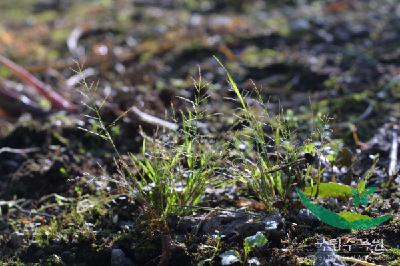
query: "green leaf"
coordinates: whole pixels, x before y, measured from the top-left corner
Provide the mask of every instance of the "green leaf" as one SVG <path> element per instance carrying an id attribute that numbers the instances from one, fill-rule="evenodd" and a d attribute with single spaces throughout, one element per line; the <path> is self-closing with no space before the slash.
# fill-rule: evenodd
<path id="1" fill-rule="evenodd" d="M 358 185 L 357 187 L 359 195 L 360 194 L 362 194 L 365 190 L 366 186 L 366 182 L 365 180 L 361 180 Z"/>
<path id="2" fill-rule="evenodd" d="M 356 189 L 352 188 L 352 195 L 354 199 L 353 203 L 355 206 L 362 205 L 368 205 L 368 196 L 376 192 L 378 188 L 376 187 L 370 187 L 366 189 L 364 189 L 364 192 L 357 191 Z"/>
<path id="3" fill-rule="evenodd" d="M 296 189 L 296 191 L 300 199 L 304 206 L 312 212 L 317 218 L 326 223 L 329 225 L 339 228 L 344 229 L 349 229 L 350 227 L 350 223 L 345 219 L 338 215 L 334 212 L 315 204 L 309 199 L 306 196 L 303 192 L 298 189 Z"/>
<path id="4" fill-rule="evenodd" d="M 335 183 L 322 183 L 318 185 L 320 186 L 306 187 L 304 193 L 308 196 L 310 196 L 315 197 L 318 192 L 318 197 L 323 198 L 321 199 L 332 198 L 350 198 L 352 195 L 352 187 L 351 187 L 347 185 Z"/>
<path id="5" fill-rule="evenodd" d="M 367 229 L 372 228 L 381 224 L 391 219 L 392 217 L 389 215 L 383 215 L 385 216 L 380 216 L 375 218 L 371 218 L 367 220 L 365 219 L 355 221 L 351 222 L 351 229 L 358 230 L 363 230 Z"/>
<path id="6" fill-rule="evenodd" d="M 235 263 L 240 262 L 240 255 L 237 251 L 231 250 L 227 251 L 224 252 L 218 256 L 221 258 L 221 264 L 224 265 L 231 265 Z"/>
<path id="7" fill-rule="evenodd" d="M 304 146 L 303 150 L 305 153 L 309 153 L 313 155 L 315 155 L 316 149 L 315 145 L 313 144 L 315 143 L 309 143 L 305 146 Z"/>
<path id="8" fill-rule="evenodd" d="M 259 248 L 264 246 L 268 241 L 264 234 L 260 232 L 257 232 L 256 234 L 252 236 L 246 237 L 244 241 L 246 246 L 247 245 L 250 249 L 250 250 L 256 247 L 258 247 Z"/>
<path id="9" fill-rule="evenodd" d="M 356 213 L 348 212 L 341 212 L 337 214 L 349 222 L 353 222 L 359 220 L 363 220 L 372 219 L 369 216 Z"/>
<path id="10" fill-rule="evenodd" d="M 386 215 L 374 218 L 362 216 L 361 219 L 353 220 L 354 216 L 350 217 L 350 215 L 338 214 L 330 210 L 318 205 L 314 203 L 300 190 L 296 187 L 296 192 L 304 206 L 312 212 L 316 217 L 322 221 L 327 224 L 341 229 L 345 229 L 362 230 L 371 228 L 383 223 L 391 219 L 391 215 Z M 347 219 L 346 219 L 340 215 L 344 215 Z M 353 221 L 346 220 L 348 219 Z"/>
<path id="11" fill-rule="evenodd" d="M 371 195 L 377 191 L 379 189 L 376 187 L 368 187 L 363 194 L 364 195 L 368 196 Z"/>
<path id="12" fill-rule="evenodd" d="M 326 157 L 326 158 L 330 163 L 334 163 L 336 160 L 336 155 L 334 154 L 328 154 Z"/>

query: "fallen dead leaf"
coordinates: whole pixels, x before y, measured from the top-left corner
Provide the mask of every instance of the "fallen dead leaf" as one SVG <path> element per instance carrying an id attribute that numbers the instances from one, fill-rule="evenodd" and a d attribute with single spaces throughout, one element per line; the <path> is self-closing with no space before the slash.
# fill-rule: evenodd
<path id="1" fill-rule="evenodd" d="M 266 206 L 264 203 L 257 201 L 253 199 L 240 198 L 237 203 L 237 207 L 242 208 L 247 208 L 255 210 L 263 211 L 266 210 Z"/>

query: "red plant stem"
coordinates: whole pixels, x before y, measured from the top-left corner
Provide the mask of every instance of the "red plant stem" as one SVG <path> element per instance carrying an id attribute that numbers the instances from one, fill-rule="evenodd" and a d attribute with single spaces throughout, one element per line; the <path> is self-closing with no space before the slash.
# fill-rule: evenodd
<path id="1" fill-rule="evenodd" d="M 44 83 L 35 77 L 22 67 L 5 57 L 0 54 L 0 63 L 6 66 L 10 71 L 24 82 L 29 85 L 33 87 L 37 92 L 48 100 L 51 104 L 54 109 L 60 110 L 64 110 L 70 112 L 78 112 L 78 107 L 71 103 L 59 94 L 53 90 L 52 90 L 50 86 Z"/>

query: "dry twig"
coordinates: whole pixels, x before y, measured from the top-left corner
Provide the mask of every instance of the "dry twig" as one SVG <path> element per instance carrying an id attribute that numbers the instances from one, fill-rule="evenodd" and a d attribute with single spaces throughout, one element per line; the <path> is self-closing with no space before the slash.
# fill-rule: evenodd
<path id="1" fill-rule="evenodd" d="M 0 63 L 6 66 L 10 71 L 24 82 L 29 85 L 33 87 L 37 92 L 48 100 L 56 110 L 65 110 L 69 112 L 75 112 L 79 109 L 75 105 L 71 103 L 55 91 L 50 88 L 50 86 L 44 83 L 35 77 L 22 67 L 18 65 L 9 59 L 1 55 L 0 56 Z"/>
<path id="2" fill-rule="evenodd" d="M 395 125 L 393 129 L 392 136 L 392 142 L 390 156 L 390 161 L 388 171 L 388 173 L 390 177 L 396 174 L 397 170 L 398 152 L 399 134 L 398 136 L 399 126 Z"/>
<path id="3" fill-rule="evenodd" d="M 4 148 L 0 148 L 0 154 L 3 153 L 9 153 L 20 154 L 24 155 L 28 153 L 32 153 L 40 150 L 38 149 L 40 148 L 33 148 L 21 149 L 17 149 L 6 147 L 2 147 Z"/>
<path id="4" fill-rule="evenodd" d="M 136 116 L 142 121 L 147 123 L 165 128 L 176 131 L 177 129 L 178 131 L 178 125 L 176 124 L 162 119 L 143 112 L 136 107 L 135 106 L 131 108 L 131 109 Z"/>

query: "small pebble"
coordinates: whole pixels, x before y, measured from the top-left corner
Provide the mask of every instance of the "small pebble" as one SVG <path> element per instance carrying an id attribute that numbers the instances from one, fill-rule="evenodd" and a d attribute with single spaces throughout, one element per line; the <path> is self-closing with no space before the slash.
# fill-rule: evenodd
<path id="1" fill-rule="evenodd" d="M 16 248 L 20 247 L 23 243 L 24 239 L 24 234 L 19 232 L 15 232 L 11 234 L 10 244 L 15 248 Z"/>
<path id="2" fill-rule="evenodd" d="M 113 249 L 111 253 L 111 266 L 134 266 L 134 264 L 131 259 L 126 256 L 124 252 L 120 249 Z"/>

